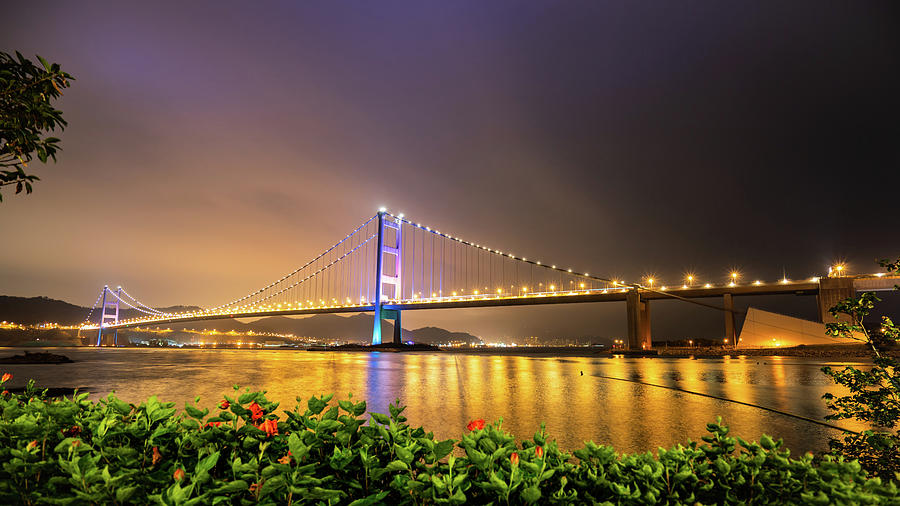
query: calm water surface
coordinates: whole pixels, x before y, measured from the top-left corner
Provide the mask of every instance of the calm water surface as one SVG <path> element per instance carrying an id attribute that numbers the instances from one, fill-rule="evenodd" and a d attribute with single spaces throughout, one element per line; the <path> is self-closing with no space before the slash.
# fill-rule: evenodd
<path id="1" fill-rule="evenodd" d="M 763 433 L 782 437 L 794 453 L 827 449 L 827 439 L 840 431 L 757 408 L 634 382 L 639 381 L 746 402 L 820 420 L 828 413 L 820 397 L 827 391 L 839 392 L 819 370 L 824 365 L 840 366 L 846 363 L 790 357 L 751 357 L 712 359 L 620 358 L 484 355 L 444 353 L 380 353 L 314 352 L 279 350 L 220 350 L 55 348 L 50 350 L 70 356 L 76 363 L 56 365 L 1 365 L 0 369 L 15 374 L 11 386 L 22 386 L 28 377 L 45 387 L 81 387 L 91 392 L 94 400 L 114 390 L 123 400 L 137 403 L 153 394 L 182 406 L 199 394 L 201 405 L 212 408 L 235 383 L 268 391 L 267 397 L 288 409 L 296 404 L 295 398 L 328 393 L 368 400 L 369 409 L 386 413 L 389 403 L 399 398 L 411 423 L 433 431 L 438 438 L 458 438 L 471 419 L 503 420 L 503 427 L 520 438 L 533 434 L 543 421 L 562 449 L 575 449 L 588 439 L 627 452 L 653 450 L 705 436 L 705 424 L 722 415 L 732 434 L 753 440 Z M 0 354 L 6 356 L 22 349 L 2 348 Z M 850 422 L 837 422 L 845 428 L 861 428 Z"/>

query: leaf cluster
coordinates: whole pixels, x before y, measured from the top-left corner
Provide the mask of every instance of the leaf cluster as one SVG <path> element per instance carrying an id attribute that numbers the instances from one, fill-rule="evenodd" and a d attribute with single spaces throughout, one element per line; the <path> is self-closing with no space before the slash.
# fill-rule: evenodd
<path id="1" fill-rule="evenodd" d="M 840 504 L 900 503 L 900 491 L 892 480 L 869 479 L 858 463 L 831 457 L 815 462 L 810 455 L 795 460 L 778 442 L 764 436 L 758 444 L 732 438 L 720 421 L 710 425 L 703 443 L 693 443 L 652 454 L 619 455 L 611 448 L 588 443 L 572 455 L 559 450 L 542 428 L 530 439 L 519 443 L 497 423 L 465 433 L 460 440 L 437 441 L 429 431 L 409 426 L 399 403 L 390 405 L 388 414 L 368 413 L 366 402 L 315 395 L 276 415 L 278 404 L 267 400 L 264 392 L 235 389 L 213 413 L 189 403 L 181 411 L 154 396 L 139 404 L 126 403 L 112 394 L 94 403 L 84 393 L 68 398 L 49 398 L 30 383 L 23 394 L 0 393 L 0 504 L 355 504 L 609 504 L 766 503 L 770 502 Z"/>
<path id="2" fill-rule="evenodd" d="M 855 419 L 866 423 L 872 428 L 861 433 L 833 439 L 829 442 L 832 451 L 849 459 L 856 459 L 871 473 L 884 477 L 891 477 L 900 471 L 900 375 L 900 362 L 881 351 L 895 347 L 900 335 L 900 331 L 891 318 L 884 315 L 873 331 L 866 324 L 866 320 L 880 300 L 874 293 L 864 292 L 856 296 L 845 299 L 830 309 L 830 313 L 842 321 L 826 324 L 826 334 L 865 342 L 871 348 L 873 365 L 868 369 L 860 369 L 850 366 L 837 370 L 825 366 L 821 370 L 837 384 L 845 388 L 850 393 L 839 396 L 829 393 L 823 396 L 827 406 L 832 412 L 825 418 L 832 420 Z M 890 273 L 900 272 L 900 258 L 895 262 L 884 260 L 878 262 Z"/>
<path id="3" fill-rule="evenodd" d="M 17 193 L 24 191 L 31 194 L 33 182 L 40 179 L 35 175 L 26 173 L 25 169 L 35 156 L 44 164 L 49 159 L 56 160 L 60 139 L 46 134 L 57 129 L 63 130 L 67 124 L 60 111 L 53 106 L 53 101 L 62 95 L 62 89 L 69 87 L 73 77 L 60 69 L 58 63 L 51 64 L 38 55 L 39 66 L 17 52 L 14 56 L 0 51 L 0 187 L 15 184 Z"/>

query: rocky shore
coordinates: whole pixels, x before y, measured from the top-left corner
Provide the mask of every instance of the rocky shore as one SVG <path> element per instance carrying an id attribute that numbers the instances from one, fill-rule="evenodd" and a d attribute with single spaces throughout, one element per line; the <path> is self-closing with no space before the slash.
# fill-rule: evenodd
<path id="1" fill-rule="evenodd" d="M 47 352 L 31 352 L 25 351 L 23 355 L 16 355 L 5 357 L 0 357 L 0 364 L 53 364 L 72 363 L 73 361 L 69 358 L 63 355 L 59 355 Z"/>

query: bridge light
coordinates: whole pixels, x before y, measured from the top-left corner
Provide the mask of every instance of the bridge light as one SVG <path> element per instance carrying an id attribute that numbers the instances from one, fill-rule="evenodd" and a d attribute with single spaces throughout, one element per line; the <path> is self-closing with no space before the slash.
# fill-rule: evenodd
<path id="1" fill-rule="evenodd" d="M 387 211 L 386 207 L 380 207 L 378 211 L 383 213 Z"/>
<path id="2" fill-rule="evenodd" d="M 584 288 L 585 286 L 585 284 L 584 283 L 580 283 L 580 288 Z"/>
<path id="3" fill-rule="evenodd" d="M 789 283 L 789 281 L 785 276 L 780 282 L 781 284 L 785 284 Z"/>
<path id="4" fill-rule="evenodd" d="M 704 288 L 711 288 L 711 284 L 707 283 L 704 286 Z"/>
<path id="5" fill-rule="evenodd" d="M 756 280 L 752 283 L 757 286 L 758 286 L 762 284 L 760 280 Z"/>
<path id="6" fill-rule="evenodd" d="M 555 285 L 550 285 L 550 290 L 555 290 Z"/>

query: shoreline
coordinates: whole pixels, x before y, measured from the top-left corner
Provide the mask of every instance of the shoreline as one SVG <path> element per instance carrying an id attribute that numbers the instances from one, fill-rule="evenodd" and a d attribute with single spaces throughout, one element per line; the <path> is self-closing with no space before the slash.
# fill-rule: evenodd
<path id="1" fill-rule="evenodd" d="M 103 346 L 104 350 L 114 349 L 133 350 L 165 349 L 172 350 L 217 350 L 323 352 L 367 352 L 418 353 L 450 353 L 482 355 L 510 355 L 573 356 L 607 358 L 617 357 L 632 358 L 670 358 L 699 359 L 733 357 L 789 357 L 831 359 L 871 359 L 871 349 L 865 344 L 850 343 L 850 344 L 803 345 L 788 347 L 763 348 L 689 347 L 657 347 L 647 352 L 623 350 L 613 350 L 603 347 L 557 346 L 493 347 L 441 347 L 423 344 L 396 346 L 388 344 L 375 347 L 367 345 L 347 345 L 331 347 L 320 346 L 308 347 L 234 347 L 230 346 L 208 347 L 148 347 L 124 346 L 117 348 Z M 0 350 L 7 349 L 92 349 L 92 346 L 21 346 L 0 346 Z M 885 356 L 900 357 L 900 348 L 881 351 Z M 24 361 L 19 363 L 50 363 L 37 361 Z"/>

